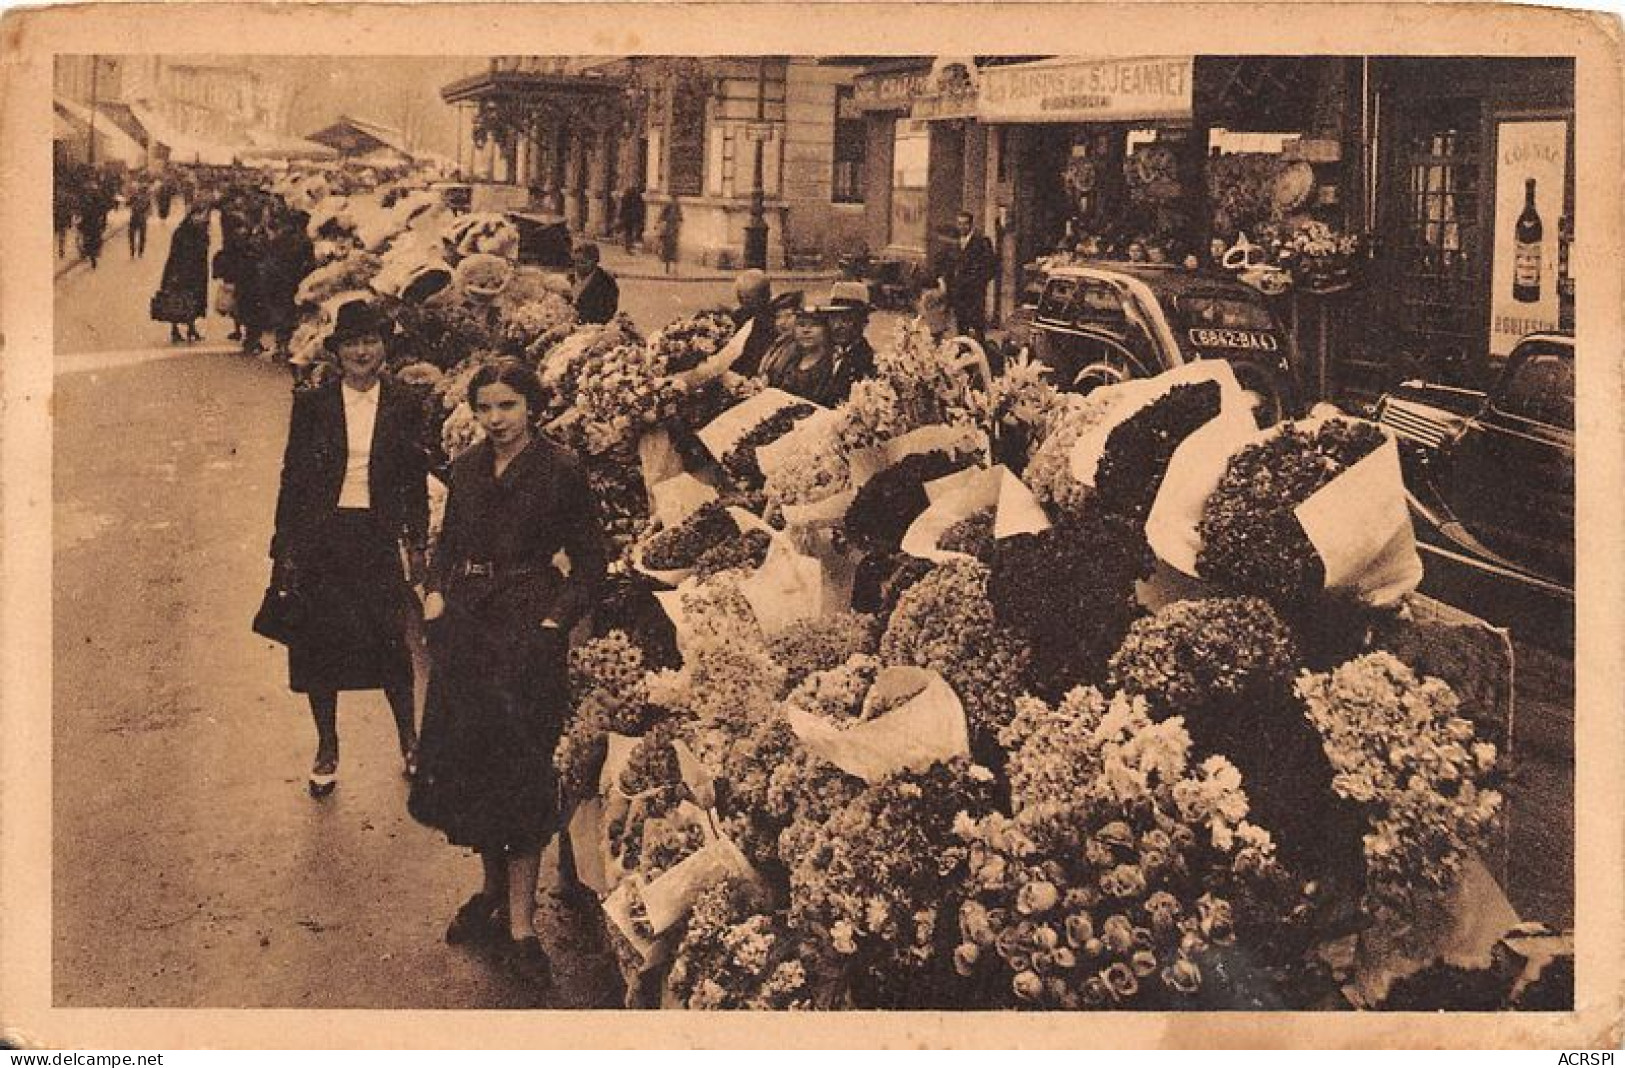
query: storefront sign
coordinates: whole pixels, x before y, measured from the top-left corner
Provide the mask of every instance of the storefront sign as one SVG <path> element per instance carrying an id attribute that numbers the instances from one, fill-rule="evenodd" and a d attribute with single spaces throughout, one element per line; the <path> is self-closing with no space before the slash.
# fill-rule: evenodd
<path id="1" fill-rule="evenodd" d="M 929 91 L 929 74 L 925 70 L 884 74 L 860 75 L 854 82 L 854 102 L 859 109 L 867 111 L 907 111 L 916 97 Z"/>
<path id="2" fill-rule="evenodd" d="M 926 91 L 911 103 L 910 116 L 918 120 L 954 120 L 974 118 L 977 112 L 978 98 L 977 67 L 969 57 L 959 58 L 941 58 L 933 66 Z"/>
<path id="3" fill-rule="evenodd" d="M 1523 336 L 1536 331 L 1555 330 L 1559 324 L 1558 265 L 1559 224 L 1563 215 L 1566 162 L 1567 122 L 1560 120 L 1544 121 L 1510 121 L 1498 123 L 1491 309 L 1491 354 L 1506 356 Z"/>
<path id="4" fill-rule="evenodd" d="M 1003 67 L 983 69 L 977 116 L 984 122 L 1077 122 L 1188 119 L 1192 116 L 1192 56 L 1101 60 L 1063 58 Z"/>

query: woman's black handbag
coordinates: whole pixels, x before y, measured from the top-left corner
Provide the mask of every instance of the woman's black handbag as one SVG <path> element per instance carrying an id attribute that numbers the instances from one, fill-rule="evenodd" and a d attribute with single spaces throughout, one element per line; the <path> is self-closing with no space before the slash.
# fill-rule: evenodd
<path id="1" fill-rule="evenodd" d="M 189 322 L 201 316 L 202 312 L 197 306 L 197 301 L 193 295 L 179 290 L 160 289 L 152 296 L 149 308 L 150 318 L 155 321 L 174 323 Z"/>
<path id="2" fill-rule="evenodd" d="M 274 571 L 252 624 L 253 632 L 280 644 L 291 645 L 301 636 L 306 620 L 307 605 L 304 596 L 290 574 Z"/>

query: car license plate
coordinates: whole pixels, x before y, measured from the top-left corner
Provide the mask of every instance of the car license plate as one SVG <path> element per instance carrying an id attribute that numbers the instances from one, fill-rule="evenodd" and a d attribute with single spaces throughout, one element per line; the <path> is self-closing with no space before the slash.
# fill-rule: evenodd
<path id="1" fill-rule="evenodd" d="M 1221 348 L 1268 352 L 1278 351 L 1281 343 L 1272 333 L 1262 331 L 1216 328 L 1190 328 L 1187 332 L 1190 342 L 1195 346 L 1202 349 Z"/>

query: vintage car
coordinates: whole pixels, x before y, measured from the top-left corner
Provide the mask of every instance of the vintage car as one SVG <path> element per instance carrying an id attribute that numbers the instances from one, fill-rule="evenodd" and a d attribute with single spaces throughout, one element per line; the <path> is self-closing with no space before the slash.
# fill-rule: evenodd
<path id="1" fill-rule="evenodd" d="M 1244 388 L 1252 395 L 1261 426 L 1300 413 L 1293 342 L 1260 293 L 1227 277 L 1177 266 L 1099 261 L 1055 268 L 1048 273 L 1028 330 L 1032 356 L 1050 368 L 1053 382 L 1062 388 L 1085 392 L 1098 386 L 1156 374 L 1196 359 L 1223 358 L 1230 362 Z"/>
<path id="2" fill-rule="evenodd" d="M 1514 348 L 1489 392 L 1407 381 L 1379 398 L 1373 416 L 1398 437 L 1413 523 L 1431 576 L 1435 571 L 1475 578 L 1472 608 L 1500 616 L 1509 596 L 1525 603 L 1535 599 L 1572 607 L 1574 582 L 1574 339 L 1564 334 L 1542 333 L 1527 336 Z"/>

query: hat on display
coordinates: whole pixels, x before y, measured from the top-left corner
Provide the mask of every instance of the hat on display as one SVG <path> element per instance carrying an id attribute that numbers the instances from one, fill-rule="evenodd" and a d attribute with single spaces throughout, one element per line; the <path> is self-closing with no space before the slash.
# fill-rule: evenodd
<path id="1" fill-rule="evenodd" d="M 371 336 L 382 338 L 388 333 L 389 325 L 387 318 L 364 300 L 354 299 L 341 305 L 338 309 L 334 324 L 323 345 L 330 351 L 336 352 L 342 344 L 360 337 Z"/>

